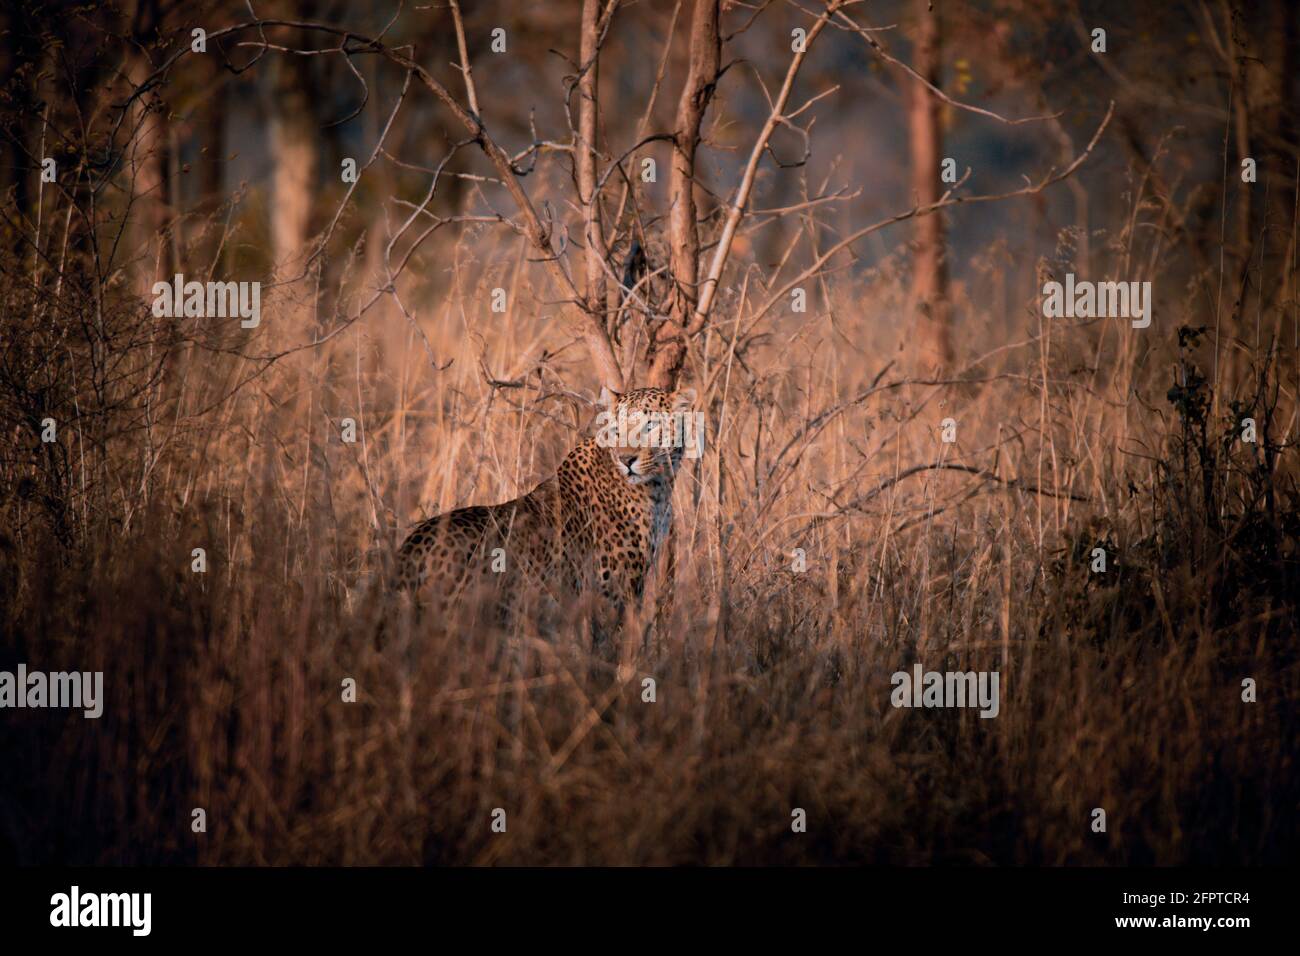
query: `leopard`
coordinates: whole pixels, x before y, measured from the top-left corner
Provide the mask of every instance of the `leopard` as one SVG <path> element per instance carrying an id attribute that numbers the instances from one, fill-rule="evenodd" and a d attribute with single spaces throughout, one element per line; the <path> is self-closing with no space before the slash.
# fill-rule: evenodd
<path id="1" fill-rule="evenodd" d="M 596 420 L 602 426 L 565 456 L 556 472 L 516 499 L 492 505 L 472 505 L 434 516 L 415 525 L 397 552 L 397 590 L 414 595 L 421 605 L 445 613 L 470 591 L 493 588 L 502 595 L 541 591 L 560 607 L 571 606 L 578 597 L 594 598 L 593 630 L 603 635 L 618 632 L 625 611 L 638 605 L 666 542 L 673 520 L 672 491 L 685 454 L 703 435 L 675 424 L 695 414 L 696 391 L 643 387 L 620 392 L 604 389 L 597 403 L 607 411 Z"/>

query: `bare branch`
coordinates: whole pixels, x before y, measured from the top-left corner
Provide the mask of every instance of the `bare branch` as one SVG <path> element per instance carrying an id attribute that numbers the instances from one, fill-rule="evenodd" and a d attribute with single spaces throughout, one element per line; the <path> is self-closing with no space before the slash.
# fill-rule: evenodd
<path id="1" fill-rule="evenodd" d="M 664 341 L 654 357 L 649 378 L 653 384 L 673 385 L 685 355 L 687 339 L 700 331 L 706 322 L 740 222 L 754 185 L 760 161 L 777 126 L 785 122 L 784 113 L 798 72 L 814 40 L 843 4 L 844 0 L 833 0 L 809 32 L 803 45 L 793 56 L 781 89 L 756 140 L 740 182 L 728 206 L 727 216 L 707 274 L 699 289 L 691 315 L 674 310 L 675 323 L 666 323 L 661 329 Z M 695 208 L 692 196 L 693 182 L 688 180 L 683 190 L 674 190 L 673 227 L 673 273 L 681 295 L 683 283 L 690 287 L 685 294 L 689 302 L 696 273 L 698 242 L 695 232 Z M 695 104 L 686 97 L 692 91 L 689 78 L 682 102 L 685 119 L 694 121 L 694 130 L 698 138 L 699 116 L 692 116 L 685 108 Z M 675 181 L 679 174 L 678 154 L 685 157 L 680 139 L 687 130 L 680 119 L 677 132 L 679 141 L 673 169 Z M 716 9 L 713 27 L 713 74 L 717 72 Z M 688 167 L 683 164 L 679 171 L 693 173 L 694 147 L 692 143 Z M 693 34 L 692 71 L 696 68 L 694 50 L 701 38 Z"/>
<path id="2" fill-rule="evenodd" d="M 833 245 L 805 269 L 777 290 L 756 313 L 755 318 L 769 311 L 795 287 L 817 273 L 838 253 L 864 237 L 894 224 L 929 214 L 948 207 L 963 204 L 1000 201 L 1039 193 L 1048 187 L 1071 176 L 1092 153 L 1114 113 L 1114 101 L 1110 102 L 1108 110 L 1085 150 L 1059 174 L 1051 171 L 1039 182 L 1013 191 L 997 194 L 962 197 L 953 195 L 969 177 L 969 170 L 938 202 L 926 205 L 918 205 L 907 211 L 887 218 L 855 231 Z"/>
<path id="3" fill-rule="evenodd" d="M 477 117 L 481 116 L 477 98 L 477 94 L 472 75 L 472 69 L 467 50 L 463 21 L 458 0 L 449 0 L 452 13 L 457 42 L 460 61 L 459 67 L 464 79 L 469 107 L 472 114 Z"/>
<path id="4" fill-rule="evenodd" d="M 346 55 L 369 53 L 379 55 L 411 73 L 448 109 L 459 124 L 464 127 L 493 166 L 520 213 L 525 233 L 541 255 L 538 260 L 546 263 L 555 282 L 581 305 L 580 327 L 601 383 L 621 391 L 622 375 L 598 310 L 592 310 L 579 294 L 571 278 L 564 268 L 552 242 L 552 234 L 520 182 L 509 156 L 488 132 L 479 116 L 467 110 L 448 89 L 406 52 L 350 30 L 318 22 L 273 18 L 259 18 L 210 32 L 208 39 L 212 42 L 247 31 L 278 27 L 323 33 L 341 40 L 336 52 Z M 137 98 L 157 84 L 172 66 L 191 51 L 189 46 L 179 49 L 137 87 L 122 107 L 127 107 Z"/>

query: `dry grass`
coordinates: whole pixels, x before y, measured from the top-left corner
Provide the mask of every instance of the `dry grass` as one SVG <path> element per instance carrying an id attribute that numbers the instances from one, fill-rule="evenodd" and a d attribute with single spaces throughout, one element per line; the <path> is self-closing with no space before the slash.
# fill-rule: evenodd
<path id="1" fill-rule="evenodd" d="M 102 720 L 32 711 L 0 723 L 7 781 L 0 799 L 0 849 L 18 862 L 265 864 L 890 863 L 1264 863 L 1291 860 L 1297 847 L 1297 507 L 1294 452 L 1223 440 L 1228 401 L 1202 407 L 1209 386 L 1167 395 L 1175 318 L 1166 312 L 1146 337 L 1119 321 L 1071 324 L 973 314 L 966 326 L 1008 346 L 966 366 L 961 385 L 917 385 L 886 364 L 896 345 L 889 322 L 903 285 L 886 270 L 828 283 L 819 310 L 749 322 L 751 302 L 735 292 L 687 373 L 704 398 L 710 446 L 678 479 L 674 590 L 624 678 L 581 644 L 575 620 L 517 620 L 505 632 L 479 609 L 417 627 L 380 600 L 386 553 L 416 518 L 454 505 L 512 497 L 549 472 L 578 437 L 578 409 L 559 389 L 588 390 L 579 347 L 566 343 L 517 249 L 477 266 L 466 245 L 419 323 L 385 310 L 317 349 L 286 358 L 223 402 L 219 399 L 257 364 L 203 347 L 143 336 L 168 362 L 140 362 L 95 395 L 82 364 L 19 381 L 18 341 L 48 355 L 40 328 L 9 341 L 6 430 L 43 402 L 64 424 L 56 461 L 26 436 L 6 456 L 0 652 L 6 665 L 105 671 L 108 699 Z M 929 669 L 999 669 L 1001 714 L 892 709 L 890 674 L 919 660 Z M 45 313 L 11 295 L 5 321 L 73 325 L 75 293 Z M 1272 411 L 1272 443 L 1295 434 L 1292 380 Z M 293 309 L 285 298 L 266 307 L 263 342 Z M 513 288 L 508 315 L 488 312 L 487 288 Z M 938 462 L 972 465 L 997 477 L 910 468 Z M 1210 366 L 1204 341 L 1181 353 L 1186 368 Z M 1087 570 L 1096 544 L 1110 553 L 1106 575 Z M 342 418 L 359 420 L 358 444 L 339 441 Z M 191 833 L 191 808 L 207 809 L 208 833 Z M 190 572 L 193 547 L 207 548 L 208 573 Z M 1241 703 L 1242 678 L 1258 681 L 1259 703 Z M 791 833 L 793 807 L 808 810 L 808 833 Z M 1107 809 L 1108 833 L 1090 831 L 1092 808 Z M 494 807 L 508 811 L 508 833 L 490 832 Z M 957 420 L 957 443 L 938 440 L 945 417 Z M 359 685 L 358 703 L 340 701 L 344 677 Z M 642 702 L 643 678 L 655 678 L 657 701 Z M 792 571 L 794 548 L 806 553 L 807 571 Z"/>

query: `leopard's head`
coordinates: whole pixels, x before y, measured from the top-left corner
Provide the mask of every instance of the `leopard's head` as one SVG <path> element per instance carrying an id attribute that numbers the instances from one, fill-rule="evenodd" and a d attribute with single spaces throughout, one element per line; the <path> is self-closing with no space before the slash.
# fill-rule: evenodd
<path id="1" fill-rule="evenodd" d="M 701 417 L 695 410 L 696 392 L 689 388 L 672 392 L 657 388 L 639 388 L 620 393 L 604 389 L 600 400 L 604 409 L 597 417 L 597 444 L 608 451 L 619 474 L 631 484 L 670 483 L 684 456 L 697 457 L 703 446 L 704 437 Z"/>

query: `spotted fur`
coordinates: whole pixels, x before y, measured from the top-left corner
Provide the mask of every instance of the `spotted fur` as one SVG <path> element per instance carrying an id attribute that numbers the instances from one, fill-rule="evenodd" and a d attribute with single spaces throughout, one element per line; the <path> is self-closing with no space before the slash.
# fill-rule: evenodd
<path id="1" fill-rule="evenodd" d="M 672 522 L 672 482 L 683 455 L 683 447 L 625 447 L 592 437 L 579 444 L 562 462 L 557 472 L 521 498 L 495 505 L 467 507 L 431 518 L 414 527 L 399 551 L 398 585 L 432 599 L 442 608 L 469 589 L 499 587 L 508 594 L 538 589 L 561 604 L 585 593 L 600 597 L 601 619 L 617 623 L 625 606 L 639 598 Z M 690 412 L 695 393 L 646 388 L 613 395 L 612 414 Z"/>

